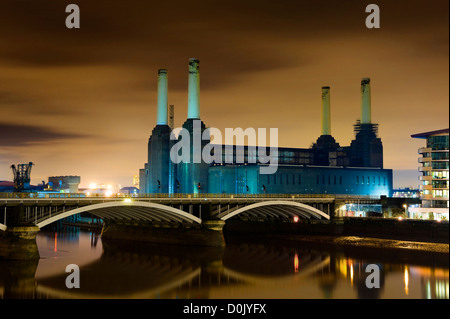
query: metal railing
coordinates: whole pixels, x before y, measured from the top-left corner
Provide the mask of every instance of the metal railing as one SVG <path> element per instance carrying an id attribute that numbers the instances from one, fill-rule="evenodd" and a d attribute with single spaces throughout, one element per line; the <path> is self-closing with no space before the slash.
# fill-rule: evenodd
<path id="1" fill-rule="evenodd" d="M 336 195 L 328 194 L 217 194 L 209 193 L 187 194 L 149 194 L 129 195 L 125 194 L 106 196 L 102 196 L 98 194 L 87 195 L 83 193 L 51 193 L 47 194 L 38 192 L 20 193 L 0 193 L 0 199 L 56 199 L 60 198 L 63 199 L 80 198 L 93 199 L 97 198 L 102 199 L 112 199 L 110 200 L 129 198 L 137 199 L 144 198 L 142 199 L 163 198 L 175 198 L 185 199 L 196 198 L 215 199 L 226 198 L 230 199 L 237 198 L 288 198 L 293 199 L 300 198 L 321 198 L 344 199 L 379 199 L 379 196 L 363 195 L 346 195 L 340 194 Z"/>

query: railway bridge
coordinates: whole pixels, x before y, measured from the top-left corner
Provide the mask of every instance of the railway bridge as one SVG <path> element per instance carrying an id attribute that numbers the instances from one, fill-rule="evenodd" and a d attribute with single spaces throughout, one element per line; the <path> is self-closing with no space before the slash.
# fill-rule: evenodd
<path id="1" fill-rule="evenodd" d="M 20 259 L 21 255 L 34 255 L 28 252 L 29 247 L 23 252 L 10 250 L 21 247 L 22 243 L 35 242 L 36 233 L 43 227 L 76 214 L 88 213 L 103 220 L 102 236 L 123 239 L 147 240 L 164 243 L 221 246 L 225 245 L 222 230 L 227 221 L 238 219 L 248 221 L 293 223 L 307 221 L 328 222 L 334 211 L 336 202 L 336 195 L 230 195 L 218 194 L 164 195 L 160 194 L 135 197 L 87 197 L 82 194 L 49 194 L 45 196 L 39 196 L 35 193 L 10 193 L 0 195 L 0 251 L 4 251 L 6 255 L 12 255 Z"/>

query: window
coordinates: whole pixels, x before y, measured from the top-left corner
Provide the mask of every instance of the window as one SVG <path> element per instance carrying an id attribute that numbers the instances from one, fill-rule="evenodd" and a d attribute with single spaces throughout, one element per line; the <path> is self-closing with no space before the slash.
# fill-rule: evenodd
<path id="1" fill-rule="evenodd" d="M 359 176 L 356 176 L 356 183 L 358 186 L 359 182 Z"/>
<path id="2" fill-rule="evenodd" d="M 433 188 L 448 188 L 449 186 L 449 181 L 447 180 L 437 180 L 439 181 L 434 181 L 432 182 Z"/>
<path id="3" fill-rule="evenodd" d="M 448 171 L 433 171 L 432 174 L 433 178 L 434 179 L 448 179 L 449 176 Z M 422 172 L 425 173 L 430 173 L 432 172 Z M 427 174 L 430 175 L 432 175 L 431 174 Z M 426 176 L 425 174 L 423 175 Z"/>
<path id="4" fill-rule="evenodd" d="M 428 136 L 427 139 L 427 146 L 433 149 L 434 150 L 448 150 L 449 148 L 449 135 L 441 135 L 439 136 Z"/>
<path id="5" fill-rule="evenodd" d="M 340 176 L 339 179 L 339 184 L 342 185 L 342 176 Z"/>
<path id="6" fill-rule="evenodd" d="M 447 161 L 443 161 L 445 162 L 432 162 L 432 169 L 449 169 L 449 162 Z"/>
<path id="7" fill-rule="evenodd" d="M 431 154 L 432 160 L 449 160 L 449 152 L 435 152 Z"/>

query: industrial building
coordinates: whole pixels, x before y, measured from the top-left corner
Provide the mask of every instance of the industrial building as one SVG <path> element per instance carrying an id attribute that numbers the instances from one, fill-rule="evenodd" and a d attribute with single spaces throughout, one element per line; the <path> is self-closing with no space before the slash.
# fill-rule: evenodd
<path id="1" fill-rule="evenodd" d="M 361 82 L 361 117 L 354 126 L 355 137 L 349 146 L 341 146 L 331 134 L 330 87 L 326 86 L 322 87 L 322 134 L 310 148 L 275 148 L 270 155 L 277 165 L 276 173 L 270 174 L 263 174 L 260 168 L 266 166 L 263 161 L 259 161 L 259 154 L 252 145 L 215 145 L 212 149 L 212 162 L 206 162 L 201 154 L 210 141 L 201 139 L 207 127 L 200 118 L 200 83 L 199 60 L 193 58 L 189 60 L 188 77 L 188 117 L 182 127 L 189 135 L 188 143 L 190 152 L 188 157 L 171 159 L 170 152 L 176 143 L 188 136 L 180 134 L 177 139 L 171 139 L 172 128 L 168 123 L 173 121 L 173 107 L 168 120 L 168 73 L 166 69 L 158 71 L 158 95 L 157 120 L 148 142 L 148 160 L 140 171 L 140 194 L 262 194 L 324 194 L 378 196 L 392 196 L 392 169 L 383 169 L 383 146 L 378 134 L 378 125 L 371 122 L 371 91 L 369 78 L 363 78 Z M 222 150 L 217 154 L 216 149 Z"/>
<path id="2" fill-rule="evenodd" d="M 81 177 L 79 176 L 52 176 L 48 178 L 48 188 L 49 190 L 58 191 L 64 193 L 78 193 L 79 183 L 80 185 Z"/>

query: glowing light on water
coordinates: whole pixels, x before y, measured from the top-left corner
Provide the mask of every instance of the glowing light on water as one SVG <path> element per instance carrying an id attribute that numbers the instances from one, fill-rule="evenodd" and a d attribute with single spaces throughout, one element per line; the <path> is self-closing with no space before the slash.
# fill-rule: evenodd
<path id="1" fill-rule="evenodd" d="M 409 293 L 409 274 L 408 269 L 409 268 L 405 267 L 404 274 L 405 290 L 405 294 L 408 295 Z"/>
<path id="2" fill-rule="evenodd" d="M 351 263 L 350 266 L 350 275 L 351 283 L 351 287 L 353 287 L 353 282 L 354 274 L 353 263 Z"/>

